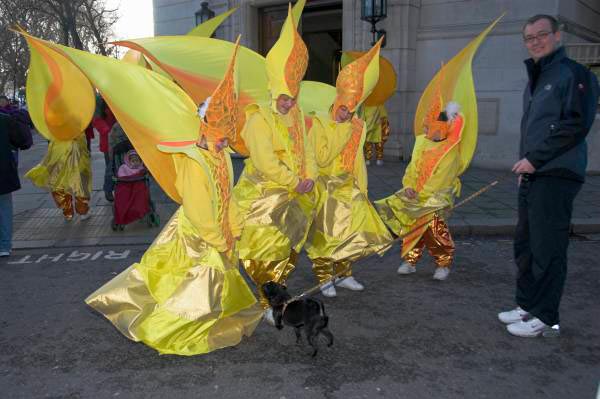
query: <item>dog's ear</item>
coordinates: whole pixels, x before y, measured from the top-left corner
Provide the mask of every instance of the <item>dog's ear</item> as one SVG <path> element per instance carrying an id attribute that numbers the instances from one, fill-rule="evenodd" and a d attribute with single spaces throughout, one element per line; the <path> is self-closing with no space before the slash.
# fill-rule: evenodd
<path id="1" fill-rule="evenodd" d="M 272 296 L 277 284 L 272 281 L 268 281 L 261 286 L 261 289 L 263 293 L 266 297 Z"/>

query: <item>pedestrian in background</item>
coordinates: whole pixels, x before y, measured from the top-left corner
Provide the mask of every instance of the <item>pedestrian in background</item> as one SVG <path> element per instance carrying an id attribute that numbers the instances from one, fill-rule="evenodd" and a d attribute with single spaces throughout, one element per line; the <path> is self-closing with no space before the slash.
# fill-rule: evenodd
<path id="1" fill-rule="evenodd" d="M 112 178 L 112 172 L 110 160 L 109 141 L 109 134 L 116 120 L 112 112 L 104 100 L 98 96 L 97 99 L 97 109 L 92 121 L 93 131 L 98 133 L 99 146 L 99 150 L 103 153 L 105 162 L 105 168 L 103 188 L 106 200 L 110 202 L 114 201 L 113 191 L 114 185 Z"/>
<path id="2" fill-rule="evenodd" d="M 561 37 L 557 20 L 550 15 L 537 15 L 527 20 L 523 30 L 524 43 L 531 57 L 525 61 L 529 79 L 523 98 L 524 111 L 521 124 L 520 159 L 511 170 L 519 176 L 518 219 L 514 241 L 514 256 L 518 271 L 516 285 L 516 309 L 500 313 L 498 317 L 504 323 L 511 334 L 524 337 L 555 336 L 559 334 L 559 307 L 567 272 L 567 251 L 573 202 L 584 181 L 587 162 L 587 147 L 585 139 L 595 118 L 600 89 L 596 77 L 584 66 L 568 58 L 560 43 Z"/>
<path id="3" fill-rule="evenodd" d="M 12 249 L 12 231 L 13 219 L 12 192 L 19 190 L 21 188 L 18 173 L 17 162 L 13 154 L 13 149 L 25 150 L 31 146 L 31 134 L 29 130 L 25 125 L 18 123 L 16 119 L 7 114 L 0 113 L 0 257 L 4 257 L 9 256 Z"/>

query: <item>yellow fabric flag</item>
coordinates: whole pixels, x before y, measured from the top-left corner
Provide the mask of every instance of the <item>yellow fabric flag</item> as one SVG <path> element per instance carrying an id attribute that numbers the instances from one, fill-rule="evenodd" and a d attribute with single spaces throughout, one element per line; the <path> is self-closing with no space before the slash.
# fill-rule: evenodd
<path id="1" fill-rule="evenodd" d="M 26 93 L 29 113 L 36 128 L 42 136 L 51 141 L 67 141 L 72 140 L 82 134 L 91 121 L 95 108 L 95 100 L 94 89 L 88 80 L 80 70 L 62 56 L 46 48 L 40 43 L 33 41 L 28 41 L 31 55 L 26 87 Z"/>
<path id="2" fill-rule="evenodd" d="M 32 59 L 47 53 L 50 60 L 60 60 L 61 64 L 71 66 L 63 70 L 72 73 L 77 70 L 78 82 L 85 87 L 96 87 L 108 104 L 130 140 L 159 184 L 172 199 L 181 204 L 181 199 L 174 186 L 176 174 L 171 155 L 160 152 L 157 148 L 157 144 L 164 141 L 185 140 L 197 140 L 200 125 L 196 105 L 177 84 L 158 74 L 138 66 L 45 41 L 22 32 L 32 49 Z M 35 86 L 30 82 L 29 91 L 35 94 L 34 101 L 38 101 L 36 96 L 43 98 L 49 94 L 48 86 Z M 65 87 L 65 97 L 70 98 L 72 89 L 76 93 L 80 89 L 78 85 L 70 84 Z M 58 78 L 66 82 L 72 80 L 74 75 L 68 75 L 59 69 Z M 68 112 L 81 108 L 80 104 L 69 103 Z"/>
<path id="3" fill-rule="evenodd" d="M 441 87 L 441 95 L 445 102 L 452 101 L 458 102 L 461 107 L 461 112 L 465 118 L 465 123 L 460 142 L 460 159 L 461 163 L 458 175 L 460 175 L 466 170 L 470 163 L 476 147 L 478 128 L 477 104 L 472 72 L 472 60 L 480 45 L 489 33 L 505 14 L 503 14 L 493 22 L 481 33 L 446 64 L 438 72 L 430 82 L 423 93 L 418 104 L 414 121 L 414 133 L 417 137 L 415 148 L 423 142 L 423 122 L 432 101 L 437 92 L 437 88 Z"/>
<path id="4" fill-rule="evenodd" d="M 232 14 L 236 11 L 238 7 L 235 7 L 221 14 L 214 17 L 190 30 L 186 35 L 205 37 L 211 37 L 218 27 Z"/>

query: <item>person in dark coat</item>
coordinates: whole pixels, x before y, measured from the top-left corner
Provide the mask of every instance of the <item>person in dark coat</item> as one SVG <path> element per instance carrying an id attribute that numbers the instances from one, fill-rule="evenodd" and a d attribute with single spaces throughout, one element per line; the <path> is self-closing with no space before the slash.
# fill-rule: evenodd
<path id="1" fill-rule="evenodd" d="M 0 257 L 4 257 L 9 256 L 12 248 L 12 223 L 13 219 L 12 202 L 12 192 L 21 188 L 17 168 L 17 162 L 13 153 L 14 149 L 24 150 L 31 146 L 31 134 L 26 126 L 20 123 L 10 115 L 4 113 L 0 113 Z"/>
<path id="2" fill-rule="evenodd" d="M 524 108 L 521 126 L 520 159 L 511 170 L 518 175 L 519 186 L 518 201 L 518 220 L 514 241 L 514 257 L 518 269 L 516 285 L 516 298 L 517 308 L 497 314 L 501 322 L 508 324 L 508 332 L 520 337 L 559 336 L 559 308 L 567 272 L 567 251 L 573 206 L 573 202 L 584 181 L 587 162 L 587 150 L 586 139 L 596 115 L 600 89 L 595 75 L 586 67 L 568 58 L 560 43 L 561 35 L 557 21 L 553 16 L 537 15 L 528 20 L 523 29 L 524 42 L 531 58 L 525 61 L 529 79 L 524 95 Z"/>

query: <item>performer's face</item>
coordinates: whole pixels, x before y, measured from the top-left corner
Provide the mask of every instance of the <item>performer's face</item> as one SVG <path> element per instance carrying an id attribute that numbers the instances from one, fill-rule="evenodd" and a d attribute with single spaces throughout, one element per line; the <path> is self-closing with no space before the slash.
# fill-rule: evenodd
<path id="1" fill-rule="evenodd" d="M 280 95 L 279 95 L 276 101 L 276 107 L 278 112 L 284 115 L 286 114 L 295 106 L 296 102 L 295 98 L 293 98 L 287 95 L 283 94 L 282 94 Z"/>
<path id="2" fill-rule="evenodd" d="M 541 58 L 551 54 L 559 45 L 561 37 L 560 31 L 553 32 L 551 23 L 546 19 L 540 19 L 534 23 L 526 25 L 523 32 L 523 37 L 525 45 L 532 59 L 537 62 Z"/>
<path id="3" fill-rule="evenodd" d="M 342 123 L 346 122 L 351 119 L 352 115 L 352 114 L 349 110 L 345 105 L 342 105 L 337 108 L 336 113 L 334 117 L 336 122 L 338 123 Z"/>
<path id="4" fill-rule="evenodd" d="M 225 148 L 229 145 L 228 140 L 227 138 L 219 138 L 215 143 L 215 150 L 218 152 L 222 151 Z"/>

